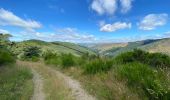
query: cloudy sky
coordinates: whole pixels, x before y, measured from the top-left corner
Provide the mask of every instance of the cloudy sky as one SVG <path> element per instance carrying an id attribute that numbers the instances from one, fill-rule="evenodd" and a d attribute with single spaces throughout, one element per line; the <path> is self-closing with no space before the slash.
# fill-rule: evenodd
<path id="1" fill-rule="evenodd" d="M 162 2 L 162 0 L 0 0 L 0 33 L 9 33 L 14 36 L 10 40 L 19 41 L 31 39 L 38 39 L 48 41 L 63 41 L 80 43 L 93 42 L 124 42 L 141 40 L 145 39 L 162 38 L 170 37 L 170 0 L 166 0 L 166 2 Z"/>

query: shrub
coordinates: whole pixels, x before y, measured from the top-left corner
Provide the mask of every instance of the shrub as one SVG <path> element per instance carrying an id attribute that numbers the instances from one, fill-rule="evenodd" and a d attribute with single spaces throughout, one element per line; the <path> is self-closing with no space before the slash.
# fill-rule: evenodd
<path id="1" fill-rule="evenodd" d="M 91 74 L 95 74 L 101 72 L 105 72 L 109 70 L 110 69 L 111 69 L 113 62 L 110 60 L 98 59 L 94 59 L 96 60 L 91 61 L 85 65 L 84 70 L 85 73 Z"/>
<path id="2" fill-rule="evenodd" d="M 76 57 L 71 54 L 61 54 L 61 63 L 63 67 L 64 68 L 65 68 L 76 65 L 76 63 L 74 59 Z"/>
<path id="3" fill-rule="evenodd" d="M 10 63 L 14 63 L 15 61 L 15 59 L 9 51 L 4 49 L 0 48 L 0 65 L 9 64 Z"/>
<path id="4" fill-rule="evenodd" d="M 33 46 L 29 46 L 31 47 L 28 47 L 23 50 L 24 52 L 23 56 L 22 57 L 23 60 L 29 60 L 34 61 L 38 61 L 40 55 L 40 51 L 41 52 L 39 47 Z"/>
<path id="5" fill-rule="evenodd" d="M 147 64 L 154 67 L 160 67 L 164 68 L 166 67 L 170 67 L 170 57 L 164 54 L 158 53 L 149 53 L 138 49 L 134 49 L 134 51 L 123 53 L 116 57 L 116 61 L 119 63 L 123 63 L 124 64 L 132 62 L 138 62 L 142 63 Z"/>
<path id="6" fill-rule="evenodd" d="M 169 67 L 170 69 L 170 57 L 164 54 L 160 53 L 154 53 L 149 55 L 148 54 L 148 58 L 145 62 L 152 66 L 160 67 L 164 68 L 165 67 Z"/>
<path id="7" fill-rule="evenodd" d="M 168 82 L 164 76 L 162 72 L 161 74 L 160 71 L 155 71 L 148 66 L 140 63 L 135 62 L 133 63 L 126 64 L 118 68 L 118 72 L 121 77 L 121 78 L 126 79 L 129 86 L 134 87 L 137 89 L 143 89 L 144 92 L 149 99 L 169 100 L 170 98 L 170 90 L 168 88 Z"/>
<path id="8" fill-rule="evenodd" d="M 57 65 L 61 64 L 61 62 L 59 58 L 61 57 L 55 53 L 53 53 L 49 51 L 47 51 L 47 52 L 43 54 L 43 57 L 46 64 L 50 64 Z"/>

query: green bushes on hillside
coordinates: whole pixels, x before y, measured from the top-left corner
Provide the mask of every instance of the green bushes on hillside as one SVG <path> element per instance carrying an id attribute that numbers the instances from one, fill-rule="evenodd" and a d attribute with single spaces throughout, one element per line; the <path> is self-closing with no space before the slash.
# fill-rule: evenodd
<path id="1" fill-rule="evenodd" d="M 63 68 L 65 68 L 73 66 L 78 64 L 79 63 L 75 61 L 79 61 L 76 56 L 75 56 L 71 54 L 59 54 L 61 55 L 54 53 L 52 53 L 49 51 L 44 54 L 43 55 L 44 60 L 46 64 L 52 64 L 58 66 L 59 65 Z"/>
<path id="2" fill-rule="evenodd" d="M 56 66 L 61 64 L 60 58 L 58 54 L 50 52 L 49 50 L 48 52 L 44 53 L 43 56 L 44 60 L 46 64 L 51 64 L 56 65 Z"/>
<path id="3" fill-rule="evenodd" d="M 113 62 L 112 60 L 98 59 L 94 59 L 96 60 L 89 61 L 86 65 L 85 63 L 84 72 L 90 74 L 95 74 L 101 72 L 105 72 L 111 69 Z"/>
<path id="4" fill-rule="evenodd" d="M 170 57 L 164 54 L 160 53 L 152 53 L 148 55 L 148 58 L 145 62 L 152 66 L 154 66 L 162 68 L 169 67 L 170 69 Z"/>
<path id="5" fill-rule="evenodd" d="M 170 89 L 168 89 L 168 83 L 165 76 L 163 74 L 165 73 L 161 73 L 160 70 L 154 70 L 147 65 L 141 64 L 142 63 L 133 62 L 135 63 L 130 63 L 123 65 L 118 68 L 118 71 L 120 75 L 123 79 L 127 80 L 128 85 L 134 88 L 141 90 L 143 90 L 146 96 L 151 100 L 155 99 L 162 100 L 169 100 L 170 98 Z"/>
<path id="6" fill-rule="evenodd" d="M 63 67 L 64 68 L 65 68 L 76 65 L 75 56 L 74 56 L 71 54 L 61 54 L 61 63 Z"/>
<path id="7" fill-rule="evenodd" d="M 127 83 L 128 88 L 133 91 L 133 90 L 139 94 L 139 96 L 145 96 L 142 98 L 147 98 L 152 100 L 154 99 L 165 100 L 169 100 L 170 98 L 170 94 L 169 83 L 170 83 L 167 77 L 166 72 L 164 72 L 164 69 L 160 69 L 161 66 L 161 68 L 165 68 L 169 67 L 170 63 L 170 58 L 167 56 L 163 54 L 159 53 L 150 53 L 140 50 L 136 49 L 130 52 L 123 53 L 115 58 L 102 57 L 94 55 L 85 54 L 80 57 L 79 56 L 75 56 L 71 54 L 59 54 L 51 53 L 50 51 L 44 54 L 43 56 L 46 63 L 47 64 L 52 64 L 56 66 L 58 66 L 58 65 L 62 68 L 66 68 L 78 66 L 80 67 L 76 70 L 82 70 L 79 72 L 83 72 L 85 73 L 81 76 L 89 74 L 94 76 L 97 77 L 103 74 L 107 76 L 104 77 L 107 77 L 113 74 L 114 71 L 114 73 L 113 77 L 114 77 L 115 81 L 121 80 L 126 83 Z M 107 87 L 107 83 L 102 83 L 101 81 L 101 84 L 105 84 L 102 86 L 105 88 Z M 105 72 L 107 72 L 110 70 L 109 75 Z M 112 66 L 118 66 L 113 68 Z M 109 83 L 109 87 L 111 87 L 110 85 Z M 83 73 L 79 74 L 80 75 Z"/>
<path id="8" fill-rule="evenodd" d="M 122 64 L 133 62 L 139 62 L 150 65 L 151 66 L 155 67 L 159 67 L 163 68 L 170 67 L 170 57 L 164 54 L 158 53 L 150 53 L 137 49 L 132 50 L 134 51 L 123 53 L 117 56 L 116 59 L 118 63 L 124 63 Z"/>
<path id="9" fill-rule="evenodd" d="M 14 63 L 15 61 L 15 59 L 9 51 L 3 48 L 0 48 L 0 66 L 6 64 Z"/>
<path id="10" fill-rule="evenodd" d="M 22 57 L 23 60 L 29 60 L 34 61 L 38 61 L 40 56 L 40 52 L 41 52 L 39 47 L 33 46 L 29 46 L 31 47 L 28 47 L 23 50 L 24 52 L 23 56 Z"/>

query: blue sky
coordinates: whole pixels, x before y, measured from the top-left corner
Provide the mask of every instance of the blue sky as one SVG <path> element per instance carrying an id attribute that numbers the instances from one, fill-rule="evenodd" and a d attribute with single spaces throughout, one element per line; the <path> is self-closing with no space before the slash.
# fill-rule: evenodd
<path id="1" fill-rule="evenodd" d="M 13 36 L 10 40 L 19 41 L 31 39 L 38 39 L 48 41 L 56 41 L 79 42 L 124 42 L 141 40 L 145 39 L 162 38 L 170 37 L 170 1 L 162 2 L 162 0 L 101 0 L 0 0 L 0 32 L 13 34 Z"/>

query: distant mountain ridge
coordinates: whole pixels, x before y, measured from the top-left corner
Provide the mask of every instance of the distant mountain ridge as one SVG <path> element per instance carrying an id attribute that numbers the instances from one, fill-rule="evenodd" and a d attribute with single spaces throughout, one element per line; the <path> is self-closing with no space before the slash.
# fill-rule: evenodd
<path id="1" fill-rule="evenodd" d="M 123 45 L 117 45 L 117 43 L 110 43 L 109 42 L 110 46 L 109 48 L 111 49 L 106 48 L 108 49 L 103 49 L 103 47 L 107 47 L 102 45 L 108 45 L 109 44 L 104 44 L 100 45 L 100 44 L 93 45 L 93 46 L 89 48 L 94 48 L 98 50 L 101 55 L 114 56 L 118 55 L 119 54 L 124 52 L 133 50 L 133 49 L 137 48 L 151 52 L 159 52 L 164 53 L 170 55 L 170 38 L 165 38 L 161 39 L 150 39 L 139 41 L 134 42 L 122 43 L 118 43 Z"/>

